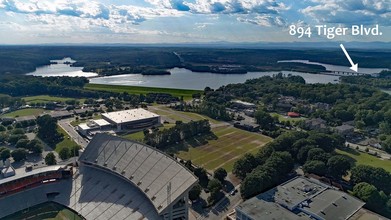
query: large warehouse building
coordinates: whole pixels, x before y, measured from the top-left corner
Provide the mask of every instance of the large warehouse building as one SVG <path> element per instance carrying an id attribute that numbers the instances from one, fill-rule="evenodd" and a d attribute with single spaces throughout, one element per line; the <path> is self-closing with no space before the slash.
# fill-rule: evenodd
<path id="1" fill-rule="evenodd" d="M 117 132 L 126 131 L 135 131 L 157 125 L 161 125 L 161 117 L 158 115 L 142 108 L 137 108 L 139 109 L 135 109 L 106 113 L 102 114 L 102 119 L 97 120 L 93 120 L 87 123 L 84 123 L 77 126 L 77 130 L 82 134 L 86 136 L 94 136 L 90 133 L 95 133 L 111 131 Z"/>
<path id="2" fill-rule="evenodd" d="M 102 114 L 102 118 L 104 119 L 117 128 L 117 131 L 127 130 L 131 130 L 144 128 L 159 124 L 161 123 L 161 119 L 159 115 L 153 113 L 142 108 L 137 108 L 139 109 L 134 109 L 114 112 L 106 113 Z"/>
<path id="3" fill-rule="evenodd" d="M 147 219 L 156 220 L 188 220 L 188 192 L 197 182 L 197 178 L 176 160 L 155 149 L 143 144 L 104 134 L 97 134 L 85 149 L 78 161 L 79 167 L 74 169 L 75 174 L 70 178 L 64 178 L 63 168 L 56 166 L 47 167 L 41 170 L 33 170 L 31 174 L 26 173 L 9 179 L 3 179 L 0 183 L 0 211 L 0 218 L 22 211 L 29 211 L 29 207 L 51 201 L 68 207 L 78 213 L 86 219 L 97 220 Z M 17 184 L 10 184 L 16 181 Z"/>

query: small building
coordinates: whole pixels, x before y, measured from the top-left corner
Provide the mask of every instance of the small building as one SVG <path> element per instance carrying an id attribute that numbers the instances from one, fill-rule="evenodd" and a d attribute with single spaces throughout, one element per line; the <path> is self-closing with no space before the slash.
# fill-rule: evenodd
<path id="1" fill-rule="evenodd" d="M 245 122 L 235 122 L 234 125 L 235 128 L 243 129 L 244 130 L 254 132 L 259 131 L 260 127 L 258 124 Z"/>
<path id="2" fill-rule="evenodd" d="M 32 115 L 28 116 L 16 117 L 15 120 L 17 122 L 30 122 L 36 120 L 36 116 Z"/>
<path id="3" fill-rule="evenodd" d="M 243 111 L 246 116 L 253 117 L 255 116 L 255 109 L 247 109 Z"/>
<path id="4" fill-rule="evenodd" d="M 96 120 L 92 120 L 86 123 L 79 124 L 76 128 L 81 134 L 85 136 L 89 136 L 91 132 L 98 131 L 102 131 L 106 130 L 111 129 L 112 125 L 107 121 L 103 119 L 100 119 Z"/>
<path id="5" fill-rule="evenodd" d="M 343 136 L 345 136 L 350 135 L 354 133 L 354 127 L 350 125 L 344 124 L 343 125 L 335 127 L 334 130 L 339 134 Z"/>
<path id="6" fill-rule="evenodd" d="M 252 103 L 246 102 L 239 100 L 236 100 L 232 101 L 233 106 L 241 109 L 255 109 L 256 107 L 256 105 Z"/>
<path id="7" fill-rule="evenodd" d="M 65 111 L 53 111 L 47 114 L 49 115 L 53 118 L 58 119 L 62 119 L 71 117 L 75 114 L 73 112 Z"/>
<path id="8" fill-rule="evenodd" d="M 102 114 L 102 118 L 117 128 L 117 131 L 130 130 L 138 130 L 161 124 L 161 117 L 158 115 L 142 108 L 137 108 L 139 109 L 135 109 L 106 113 Z"/>
<path id="9" fill-rule="evenodd" d="M 305 124 L 305 128 L 309 130 L 325 130 L 327 129 L 327 125 L 326 121 L 320 118 L 315 118 L 313 119 L 309 119 L 304 122 Z"/>

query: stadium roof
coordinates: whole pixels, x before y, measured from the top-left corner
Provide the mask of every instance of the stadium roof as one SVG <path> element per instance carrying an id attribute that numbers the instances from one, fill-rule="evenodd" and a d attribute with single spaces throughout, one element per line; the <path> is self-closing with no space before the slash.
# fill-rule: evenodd
<path id="1" fill-rule="evenodd" d="M 133 109 L 129 110 L 119 111 L 107 113 L 101 115 L 109 119 L 115 123 L 117 124 L 129 122 L 138 120 L 156 117 L 158 117 L 160 116 L 156 114 L 146 110 L 142 108 L 137 108 L 139 109 Z"/>
<path id="2" fill-rule="evenodd" d="M 31 170 L 33 171 L 25 172 L 23 168 L 23 170 L 22 172 L 17 172 L 22 170 L 22 169 L 17 169 L 16 171 L 16 175 L 12 176 L 13 177 L 4 178 L 0 179 L 0 185 L 15 180 L 26 177 L 30 176 L 44 172 L 52 171 L 56 171 L 65 166 L 56 165 L 54 166 L 48 166 L 40 168 L 35 169 Z"/>
<path id="3" fill-rule="evenodd" d="M 197 178 L 189 171 L 177 161 L 165 154 L 155 149 L 143 144 L 117 137 L 104 134 L 96 134 L 84 151 L 79 160 L 86 163 L 92 164 L 110 171 L 122 176 L 139 188 L 152 203 L 159 214 L 163 212 L 168 206 L 186 192 L 197 182 Z"/>

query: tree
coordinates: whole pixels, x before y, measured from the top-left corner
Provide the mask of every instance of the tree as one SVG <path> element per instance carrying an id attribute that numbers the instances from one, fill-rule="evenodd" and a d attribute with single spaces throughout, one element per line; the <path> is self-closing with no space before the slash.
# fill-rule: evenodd
<path id="1" fill-rule="evenodd" d="M 328 174 L 333 177 L 337 179 L 341 178 L 341 176 L 343 176 L 347 175 L 347 171 L 350 170 L 351 166 L 351 164 L 349 160 L 346 156 L 342 155 L 335 155 L 330 158 L 327 163 L 328 170 Z"/>
<path id="2" fill-rule="evenodd" d="M 359 183 L 362 182 L 366 182 L 370 184 L 375 186 L 378 189 L 385 192 L 387 194 L 391 193 L 391 185 L 389 184 L 391 181 L 391 174 L 384 169 L 383 168 L 379 168 L 366 165 L 359 165 L 351 169 L 351 175 L 350 180 L 354 185 Z"/>
<path id="3" fill-rule="evenodd" d="M 313 148 L 309 150 L 307 156 L 307 161 L 315 160 L 324 161 L 322 162 L 327 163 L 328 159 L 332 156 L 330 154 L 325 152 L 323 149 L 319 148 Z"/>
<path id="4" fill-rule="evenodd" d="M 54 153 L 51 152 L 47 154 L 45 158 L 45 161 L 46 165 L 53 165 L 57 164 L 57 163 Z"/>
<path id="5" fill-rule="evenodd" d="M 353 195 L 366 202 L 366 206 L 371 209 L 374 210 L 378 209 L 378 208 L 383 206 L 386 202 L 382 198 L 379 192 L 376 188 L 376 187 L 370 184 L 365 182 L 361 182 L 353 187 Z"/>
<path id="6" fill-rule="evenodd" d="M 227 171 L 223 168 L 219 167 L 221 168 L 218 168 L 218 169 L 214 171 L 214 178 L 218 180 L 224 185 L 225 179 L 227 176 Z"/>
<path id="7" fill-rule="evenodd" d="M 192 201 L 198 200 L 200 198 L 201 190 L 202 192 L 202 187 L 198 184 L 194 186 L 189 192 L 189 199 Z"/>
<path id="8" fill-rule="evenodd" d="M 27 149 L 27 146 L 29 142 L 27 139 L 21 139 L 19 140 L 18 140 L 15 146 L 17 148 L 23 148 Z"/>
<path id="9" fill-rule="evenodd" d="M 391 153 L 391 136 L 389 136 L 382 142 L 382 146 L 385 151 L 389 153 Z"/>
<path id="10" fill-rule="evenodd" d="M 247 174 L 251 172 L 253 169 L 259 165 L 259 160 L 251 154 L 247 153 L 245 155 L 234 163 L 233 172 L 238 178 L 243 179 L 245 178 Z"/>
<path id="11" fill-rule="evenodd" d="M 205 188 L 206 187 L 208 186 L 208 181 L 209 181 L 206 170 L 203 168 L 196 168 L 194 171 L 194 175 L 198 177 L 200 185 Z"/>
<path id="12" fill-rule="evenodd" d="M 316 160 L 311 160 L 313 161 L 307 161 L 303 166 L 303 171 L 306 173 L 313 173 L 322 176 L 326 174 L 327 170 L 326 164 L 324 162 Z"/>
<path id="13" fill-rule="evenodd" d="M 9 158 L 10 158 L 11 154 L 10 150 L 4 147 L 0 147 L 0 158 L 3 162 L 4 161 Z"/>
<path id="14" fill-rule="evenodd" d="M 217 201 L 221 188 L 222 190 L 222 185 L 220 181 L 216 179 L 213 179 L 209 181 L 208 185 L 208 189 L 210 192 L 210 196 L 208 198 L 208 202 L 211 203 L 215 203 Z"/>
<path id="15" fill-rule="evenodd" d="M 65 160 L 69 158 L 70 157 L 70 153 L 69 148 L 65 147 L 63 147 L 59 152 L 59 157 L 63 160 Z"/>
<path id="16" fill-rule="evenodd" d="M 61 140 L 62 136 L 57 130 L 57 126 L 56 119 L 53 118 L 49 115 L 46 115 L 38 117 L 37 121 L 38 127 L 38 136 L 41 140 L 45 141 L 48 145 L 53 146 Z"/>
<path id="17" fill-rule="evenodd" d="M 18 162 L 23 160 L 27 158 L 27 153 L 29 152 L 25 149 L 23 148 L 19 148 L 11 152 L 11 155 L 16 162 Z"/>
<path id="18" fill-rule="evenodd" d="M 70 157 L 80 156 L 79 155 L 79 150 L 82 148 L 78 145 L 74 145 L 69 148 Z"/>
<path id="19" fill-rule="evenodd" d="M 255 117 L 257 124 L 259 124 L 261 128 L 267 130 L 271 130 L 273 129 L 275 125 L 274 126 L 275 121 L 273 117 L 268 113 L 262 110 L 259 110 L 255 112 Z"/>

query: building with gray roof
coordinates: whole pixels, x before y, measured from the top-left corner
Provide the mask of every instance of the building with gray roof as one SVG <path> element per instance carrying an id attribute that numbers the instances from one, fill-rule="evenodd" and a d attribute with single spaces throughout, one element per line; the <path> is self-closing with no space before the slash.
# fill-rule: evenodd
<path id="1" fill-rule="evenodd" d="M 353 215 L 362 208 L 365 203 L 356 198 L 351 196 L 346 193 L 333 188 L 316 180 L 303 177 L 296 177 L 268 191 L 246 201 L 236 207 L 237 220 L 260 219 L 306 219 L 329 220 L 349 219 Z"/>

